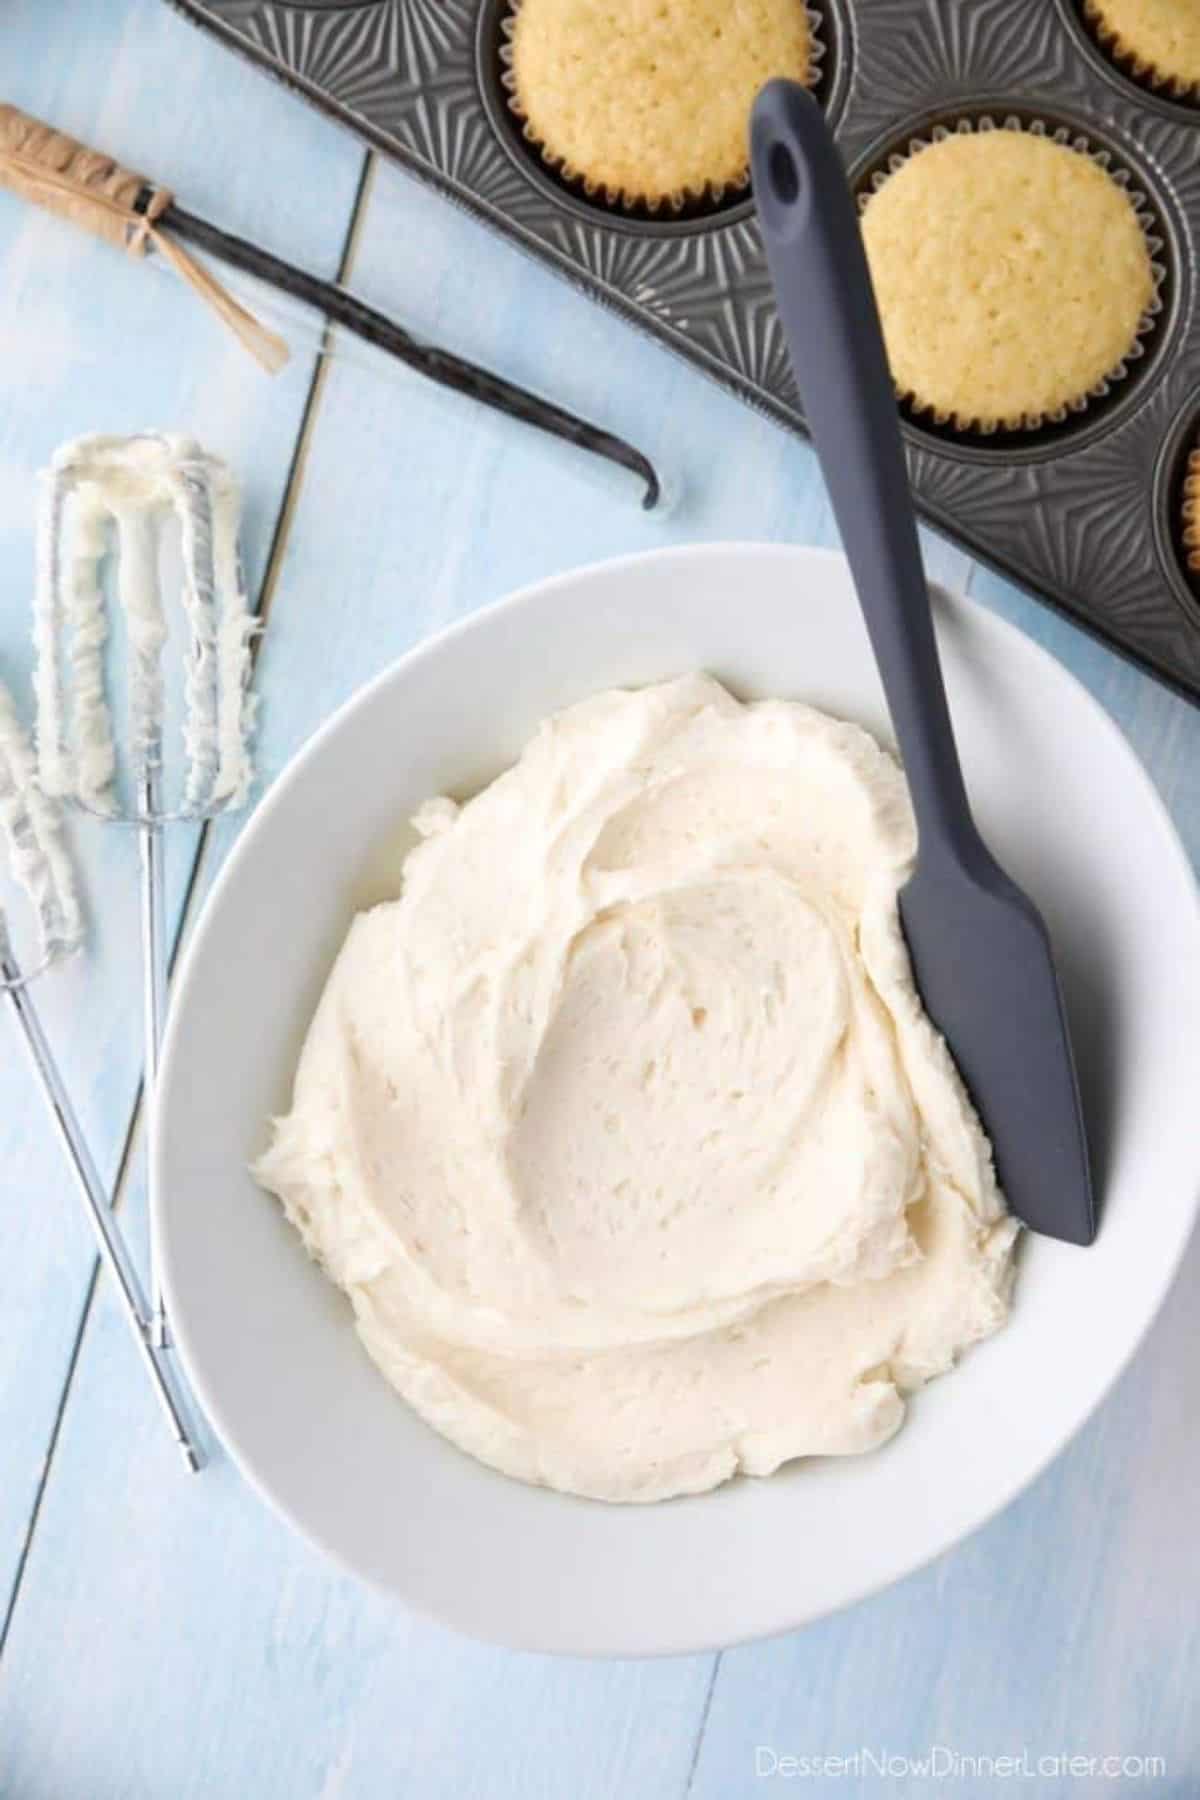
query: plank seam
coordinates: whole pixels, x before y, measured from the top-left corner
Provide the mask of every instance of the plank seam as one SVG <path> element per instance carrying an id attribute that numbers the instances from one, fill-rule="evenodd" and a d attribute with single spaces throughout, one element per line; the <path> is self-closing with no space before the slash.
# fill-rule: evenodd
<path id="1" fill-rule="evenodd" d="M 0 1630 L 0 1663 L 4 1655 L 23 1582 L 64 1418 L 67 1401 L 75 1368 L 79 1358 L 99 1274 L 99 1257 L 93 1262 L 70 1353 L 63 1385 L 60 1393 L 12 1582 L 8 1603 Z"/>
<path id="2" fill-rule="evenodd" d="M 716 1683 L 722 1660 L 723 1652 L 718 1651 L 715 1655 L 692 1749 L 683 1799 L 688 1800 L 693 1793 L 694 1783 L 712 1704 Z"/>
<path id="3" fill-rule="evenodd" d="M 326 322 L 315 364 L 314 373 L 300 422 L 254 615 L 259 629 L 250 651 L 255 667 L 271 611 L 327 375 L 332 329 Z M 375 153 L 365 153 L 335 279 L 340 285 L 349 279 L 374 181 Z M 213 822 L 206 821 L 201 828 L 196 851 L 181 907 L 171 957 L 171 974 L 192 918 L 197 890 L 205 864 Z"/>

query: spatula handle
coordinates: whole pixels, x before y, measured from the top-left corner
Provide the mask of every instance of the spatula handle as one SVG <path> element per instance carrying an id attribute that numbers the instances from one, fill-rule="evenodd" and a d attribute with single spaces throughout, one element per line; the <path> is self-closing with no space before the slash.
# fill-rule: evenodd
<path id="1" fill-rule="evenodd" d="M 858 219 L 836 147 L 817 103 L 795 83 L 776 79 L 763 88 L 754 107 L 751 136 L 754 193 L 774 289 L 807 424 L 818 452 L 886 693 L 918 820 L 922 856 L 936 845 L 963 857 L 977 845 L 964 787 L 942 678 L 898 422 L 897 407 Z"/>

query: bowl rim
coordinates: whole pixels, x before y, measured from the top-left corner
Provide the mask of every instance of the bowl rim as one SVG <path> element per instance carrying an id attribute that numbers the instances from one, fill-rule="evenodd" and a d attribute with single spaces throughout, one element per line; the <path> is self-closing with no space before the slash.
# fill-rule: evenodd
<path id="1" fill-rule="evenodd" d="M 468 613 L 414 644 L 346 696 L 289 758 L 247 816 L 189 932 L 174 980 L 149 1151 L 149 1204 L 161 1252 L 162 1285 L 174 1339 L 189 1383 L 213 1433 L 236 1469 L 270 1510 L 338 1569 L 416 1617 L 483 1642 L 523 1651 L 588 1659 L 703 1654 L 782 1636 L 850 1608 L 919 1572 L 984 1528 L 1029 1488 L 1076 1438 L 1127 1370 L 1159 1316 L 1193 1238 L 1200 1215 L 1200 1142 L 1197 1148 L 1186 1227 L 1159 1273 L 1153 1299 L 1119 1362 L 1062 1436 L 957 1532 L 893 1573 L 865 1578 L 836 1603 L 797 1618 L 775 1611 L 769 1624 L 749 1624 L 738 1634 L 705 1638 L 664 1628 L 652 1646 L 624 1647 L 615 1641 L 567 1648 L 536 1631 L 491 1632 L 465 1624 L 419 1599 L 403 1595 L 311 1524 L 259 1472 L 208 1381 L 177 1300 L 176 1273 L 166 1217 L 166 1117 L 178 1084 L 175 1077 L 197 967 L 210 926 L 253 849 L 259 826 L 305 776 L 349 716 L 426 661 L 435 660 L 483 624 L 595 575 L 610 575 L 651 564 L 666 566 L 727 557 L 821 563 L 846 573 L 847 561 L 839 550 L 767 540 L 720 540 L 663 546 L 590 561 L 525 584 Z M 1041 643 L 970 595 L 931 580 L 930 589 L 985 623 L 999 638 L 1051 665 L 1058 677 L 1075 689 L 1097 730 L 1120 750 L 1200 919 L 1200 880 L 1163 798 L 1123 730 L 1085 683 Z"/>

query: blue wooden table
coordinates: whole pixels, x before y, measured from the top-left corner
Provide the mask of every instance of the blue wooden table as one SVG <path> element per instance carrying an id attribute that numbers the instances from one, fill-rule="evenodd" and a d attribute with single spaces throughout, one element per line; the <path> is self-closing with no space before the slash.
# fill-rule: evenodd
<path id="1" fill-rule="evenodd" d="M 1161 1758 L 1141 1785 L 1182 1799 L 1200 1794 L 1200 1561 L 1195 1547 L 1200 1470 L 1200 1247 L 1194 1245 L 1164 1313 L 1116 1392 L 1035 1488 L 973 1540 L 879 1598 L 791 1638 L 712 1656 L 648 1663 L 560 1662 L 474 1646 L 409 1618 L 328 1567 L 268 1513 L 221 1456 L 196 1480 L 179 1471 L 9 1027 L 0 1019 L 0 1793 L 8 1800 L 265 1800 L 600 1796 L 709 1800 L 815 1785 L 840 1793 L 982 1793 L 1004 1788 L 951 1756 Z M 572 454 L 362 353 L 320 361 L 306 348 L 272 381 L 182 288 L 0 195 L 0 670 L 27 696 L 33 474 L 60 440 L 85 430 L 183 427 L 229 457 L 245 481 L 249 576 L 265 615 L 260 791 L 333 707 L 415 640 L 513 587 L 573 564 L 666 541 L 744 537 L 833 542 L 827 501 L 811 452 L 393 170 L 370 165 L 355 142 L 150 0 L 10 0 L 0 11 L 0 95 L 171 182 L 189 207 L 318 270 L 350 270 L 355 288 L 414 327 L 536 386 L 637 441 L 684 487 L 685 504 L 661 523 Z M 80 837 L 95 931 L 89 956 L 42 984 L 42 1009 L 97 1154 L 131 1232 L 143 1231 L 134 845 L 111 830 Z M 1200 851 L 1200 714 L 938 539 L 925 539 L 930 572 L 1017 621 L 1078 674 L 1128 731 L 1194 855 Z M 181 833 L 170 876 L 174 919 L 186 931 L 242 821 L 225 821 L 201 842 Z M 1090 1796 L 1122 1784 L 1063 1766 L 1022 1790 Z M 789 1781 L 773 1758 L 854 1756 L 872 1759 Z"/>

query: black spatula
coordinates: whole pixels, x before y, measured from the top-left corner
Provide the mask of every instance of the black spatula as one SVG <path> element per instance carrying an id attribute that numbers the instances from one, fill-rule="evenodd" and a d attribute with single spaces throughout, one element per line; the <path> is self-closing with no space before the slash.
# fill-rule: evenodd
<path id="1" fill-rule="evenodd" d="M 1091 1183 L 1074 1065 L 1048 933 L 1035 906 L 996 863 L 974 825 L 962 776 L 940 666 L 900 437 L 897 408 L 856 213 L 838 154 L 819 107 L 801 86 L 781 80 L 768 84 L 757 98 L 752 121 L 753 186 L 776 297 L 807 422 L 818 452 L 877 661 L 913 799 L 920 839 L 915 872 L 901 895 L 901 917 L 925 1008 L 946 1038 L 994 1145 L 998 1174 L 1012 1212 L 1038 1232 L 1084 1245 L 1095 1236 Z"/>

